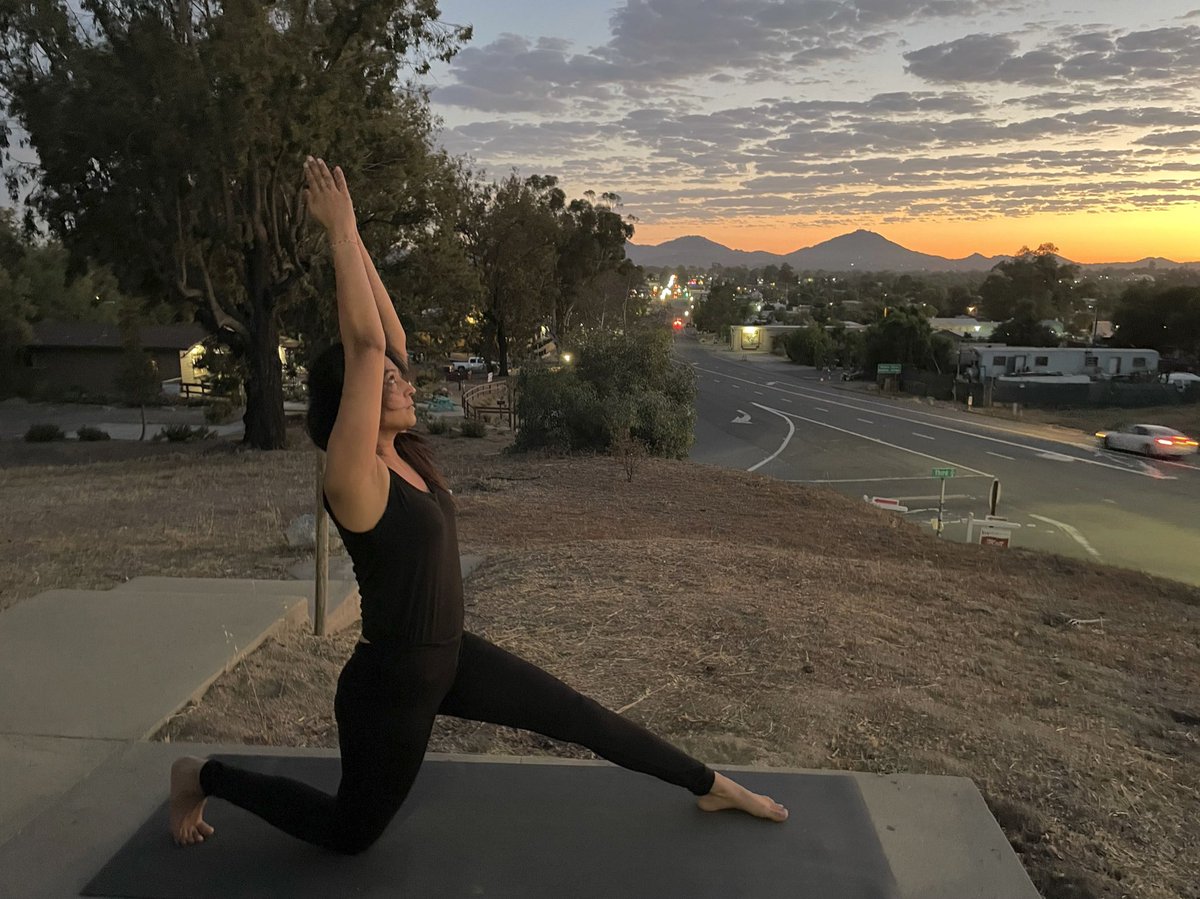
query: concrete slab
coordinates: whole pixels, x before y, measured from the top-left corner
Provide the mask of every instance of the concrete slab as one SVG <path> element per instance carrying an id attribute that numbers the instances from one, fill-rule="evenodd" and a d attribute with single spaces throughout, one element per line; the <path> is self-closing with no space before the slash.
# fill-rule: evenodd
<path id="1" fill-rule="evenodd" d="M 132 590 L 108 591 L 56 590 L 23 601 L 0 615 L 0 733 L 97 739 L 141 739 L 153 733 L 175 712 L 272 633 L 302 623 L 306 602 L 303 596 L 263 594 L 223 595 Z"/>
<path id="2" fill-rule="evenodd" d="M 309 623 L 315 621 L 315 585 L 313 579 L 301 580 L 233 579 L 215 578 L 176 578 L 156 576 L 140 576 L 112 588 L 119 591 L 188 593 L 205 596 L 245 594 L 256 597 L 304 596 L 307 601 L 306 612 Z M 330 578 L 328 585 L 326 616 L 326 633 L 335 633 L 359 618 L 358 592 L 351 568 L 348 578 Z"/>
<path id="3" fill-rule="evenodd" d="M 120 741 L 97 740 L 0 734 L 0 770 L 5 774 L 0 780 L 0 844 L 11 838 L 31 820 L 41 814 L 66 791 L 82 780 L 98 766 L 124 749 L 127 744 Z"/>
<path id="4" fill-rule="evenodd" d="M 1035 899 L 1039 896 L 972 783 L 960 778 L 797 771 L 724 767 L 724 771 L 764 775 L 791 774 L 851 780 L 862 795 L 874 833 L 863 832 L 864 842 L 876 841 L 891 869 L 898 895 L 906 899 L 929 899 L 952 896 L 956 899 Z M 179 754 L 253 754 L 266 751 L 275 756 L 333 758 L 333 752 L 248 747 L 137 743 L 114 756 L 62 800 L 0 848 L 0 895 L 37 899 L 77 895 L 86 884 L 164 802 L 169 762 Z M 429 755 L 427 766 L 457 763 L 532 766 L 546 768 L 608 766 L 604 763 L 491 756 Z M 821 821 L 805 822 L 803 809 L 793 809 L 793 818 L 777 832 L 774 825 L 750 822 L 781 838 L 785 829 L 820 828 Z M 218 817 L 236 810 L 214 806 L 211 816 L 219 829 Z M 505 827 L 505 821 L 482 822 L 497 832 Z M 512 820 L 520 821 L 527 811 L 515 806 Z M 631 774 L 630 783 L 655 785 Z M 218 848 L 214 845 L 179 851 L 192 852 Z M 300 859 L 308 850 L 303 845 L 293 857 Z M 464 864 L 470 864 L 470 853 L 464 854 Z"/>

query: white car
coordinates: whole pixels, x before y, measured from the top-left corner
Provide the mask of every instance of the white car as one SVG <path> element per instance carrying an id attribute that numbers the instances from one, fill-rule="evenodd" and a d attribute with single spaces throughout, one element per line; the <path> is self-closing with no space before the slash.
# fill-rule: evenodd
<path id="1" fill-rule="evenodd" d="M 1187 436 L 1176 430 L 1161 426 L 1146 424 L 1123 425 L 1108 431 L 1097 432 L 1096 436 L 1106 449 L 1123 450 L 1152 456 L 1179 457 L 1197 453 L 1198 441 Z"/>

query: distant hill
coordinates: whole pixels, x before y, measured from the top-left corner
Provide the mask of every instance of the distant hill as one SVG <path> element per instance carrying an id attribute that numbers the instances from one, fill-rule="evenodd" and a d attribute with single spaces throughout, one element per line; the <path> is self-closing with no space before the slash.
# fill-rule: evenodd
<path id="1" fill-rule="evenodd" d="M 759 251 L 751 252 L 731 249 L 701 236 L 686 236 L 656 245 L 625 244 L 627 256 L 636 264 L 649 267 L 680 266 L 703 268 L 716 264 L 727 267 L 738 266 L 756 268 L 787 263 L 795 270 L 856 271 L 987 271 L 1009 256 L 988 257 L 976 253 L 958 260 L 912 251 L 871 231 L 861 229 L 785 255 Z M 1149 257 L 1138 262 L 1090 264 L 1084 268 L 1169 268 L 1200 265 L 1200 263 L 1178 263 L 1166 259 Z"/>

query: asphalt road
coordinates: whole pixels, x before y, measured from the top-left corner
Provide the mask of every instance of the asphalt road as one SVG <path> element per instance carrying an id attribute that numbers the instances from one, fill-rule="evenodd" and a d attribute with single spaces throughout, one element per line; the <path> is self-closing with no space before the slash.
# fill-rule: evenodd
<path id="1" fill-rule="evenodd" d="M 821 374 L 778 359 L 749 359 L 681 337 L 677 341 L 677 355 L 695 368 L 699 381 L 693 460 L 796 482 L 822 485 L 853 497 L 872 496 L 898 500 L 908 508 L 907 517 L 921 524 L 936 539 L 931 522 L 937 515 L 940 481 L 932 477 L 932 468 L 954 468 L 956 476 L 946 481 L 943 539 L 966 540 L 967 516 L 985 517 L 992 480 L 1002 483 L 998 514 L 1021 526 L 1012 530 L 1012 545 L 1040 549 L 1140 570 L 1200 585 L 1200 466 L 1195 455 L 1185 462 L 1159 461 L 1099 449 L 1086 435 L 1049 428 L 1009 426 L 967 414 L 924 406 L 911 400 L 889 400 L 819 379 Z"/>

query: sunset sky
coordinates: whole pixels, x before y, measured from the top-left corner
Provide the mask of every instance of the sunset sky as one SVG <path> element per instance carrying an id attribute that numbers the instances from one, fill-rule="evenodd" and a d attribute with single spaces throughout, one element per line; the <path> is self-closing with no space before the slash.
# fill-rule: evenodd
<path id="1" fill-rule="evenodd" d="M 441 0 L 444 21 L 475 26 L 474 40 L 450 63 L 430 75 L 434 108 L 444 121 L 442 144 L 500 179 L 511 170 L 558 175 L 568 193 L 615 191 L 638 221 L 635 243 L 654 243 L 697 233 L 737 249 L 788 252 L 860 227 L 874 230 L 912 249 L 952 257 L 1012 253 L 1023 244 L 1056 243 L 1063 255 L 1080 262 L 1125 261 L 1156 254 L 1181 261 L 1200 260 L 1200 0 L 629 0 L 619 3 Z"/>

